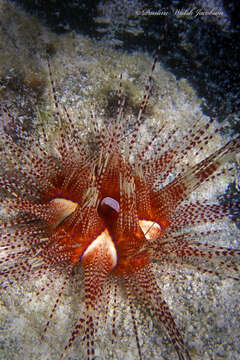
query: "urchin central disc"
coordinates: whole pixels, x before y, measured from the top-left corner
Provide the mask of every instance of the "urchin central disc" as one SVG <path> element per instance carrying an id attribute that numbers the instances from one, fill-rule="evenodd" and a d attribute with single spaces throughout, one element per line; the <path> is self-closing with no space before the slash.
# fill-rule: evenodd
<path id="1" fill-rule="evenodd" d="M 103 218 L 105 222 L 110 223 L 115 220 L 120 211 L 120 207 L 119 202 L 115 199 L 110 197 L 106 197 L 102 199 L 98 207 L 98 214 Z"/>
<path id="2" fill-rule="evenodd" d="M 100 206 L 103 207 L 108 207 L 112 210 L 118 213 L 120 212 L 120 206 L 118 201 L 113 198 L 109 197 L 105 197 L 105 199 L 104 197 L 100 203 Z"/>

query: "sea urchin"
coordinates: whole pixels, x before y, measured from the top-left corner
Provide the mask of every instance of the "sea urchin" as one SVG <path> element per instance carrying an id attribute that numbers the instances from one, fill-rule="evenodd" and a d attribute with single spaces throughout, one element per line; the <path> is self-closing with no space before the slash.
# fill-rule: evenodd
<path id="1" fill-rule="evenodd" d="M 151 73 L 139 113 L 133 126 L 128 126 L 124 116 L 125 101 L 120 86 L 116 118 L 107 124 L 92 116 L 89 122 L 95 145 L 88 146 L 65 108 L 60 109 L 56 96 L 49 65 L 52 88 L 57 116 L 62 126 L 55 140 L 52 154 L 47 147 L 48 139 L 43 126 L 41 131 L 45 144 L 38 143 L 34 151 L 32 146 L 25 144 L 24 148 L 3 131 L 1 135 L 3 158 L 4 174 L 0 180 L 1 188 L 9 195 L 3 203 L 9 214 L 9 220 L 1 224 L 1 286 L 5 289 L 33 276 L 50 275 L 49 286 L 60 274 L 65 277 L 44 332 L 48 327 L 56 309 L 64 288 L 76 271 L 82 269 L 84 275 L 85 309 L 77 322 L 61 356 L 63 357 L 78 335 L 82 334 L 88 360 L 93 359 L 100 312 L 108 313 L 112 287 L 115 299 L 118 286 L 123 289 L 129 304 L 140 359 L 145 359 L 140 346 L 134 312 L 135 302 L 144 305 L 165 328 L 180 359 L 191 359 L 190 354 L 175 323 L 168 306 L 162 297 L 160 289 L 152 269 L 152 262 L 166 263 L 193 268 L 200 272 L 239 280 L 238 260 L 240 251 L 214 246 L 198 239 L 214 236 L 216 230 L 208 230 L 199 232 L 187 231 L 189 227 L 217 220 L 238 211 L 238 204 L 224 205 L 211 203 L 206 200 L 187 201 L 190 195 L 204 182 L 217 178 L 226 171 L 224 165 L 233 160 L 240 147 L 240 136 L 236 137 L 195 165 L 188 164 L 187 158 L 192 151 L 196 157 L 219 130 L 210 131 L 212 120 L 195 124 L 177 145 L 172 144 L 171 139 L 177 128 L 169 134 L 168 143 L 160 143 L 164 124 L 147 143 L 141 145 L 139 130 L 142 124 L 153 86 Z M 115 315 L 113 315 L 113 334 L 115 331 Z M 152 68 L 153 73 L 157 60 L 156 55 Z M 7 109 L 2 110 L 11 118 Z"/>

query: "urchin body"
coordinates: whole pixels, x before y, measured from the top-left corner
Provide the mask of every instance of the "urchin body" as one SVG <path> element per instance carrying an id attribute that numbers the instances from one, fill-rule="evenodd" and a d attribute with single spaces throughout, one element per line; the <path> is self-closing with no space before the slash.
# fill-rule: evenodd
<path id="1" fill-rule="evenodd" d="M 65 278 L 50 316 L 52 318 L 66 284 L 78 265 L 84 270 L 85 308 L 75 327 L 62 355 L 70 348 L 77 335 L 83 333 L 87 359 L 94 358 L 95 339 L 101 310 L 108 312 L 110 288 L 116 289 L 119 285 L 124 288 L 129 303 L 138 350 L 139 358 L 144 358 L 141 352 L 133 308 L 135 300 L 148 308 L 165 328 L 180 359 L 191 359 L 190 355 L 176 326 L 167 304 L 163 299 L 152 268 L 152 261 L 194 267 L 199 271 L 221 276 L 228 276 L 237 280 L 239 271 L 236 258 L 240 255 L 237 250 L 222 248 L 196 241 L 197 236 L 210 236 L 215 234 L 208 231 L 197 234 L 184 231 L 187 227 L 214 221 L 236 211 L 235 205 L 228 207 L 206 201 L 185 202 L 191 194 L 204 182 L 221 175 L 221 167 L 234 158 L 240 147 L 238 136 L 195 165 L 186 164 L 185 159 L 194 149 L 196 157 L 213 136 L 209 129 L 212 120 L 200 126 L 196 126 L 176 145 L 166 150 L 160 139 L 164 126 L 143 146 L 138 146 L 140 128 L 152 89 L 152 75 L 150 77 L 138 116 L 132 129 L 127 128 L 124 117 L 124 98 L 119 95 L 116 119 L 106 126 L 93 117 L 90 121 L 95 140 L 94 149 L 86 146 L 66 110 L 60 110 L 54 93 L 57 115 L 64 126 L 56 139 L 54 156 L 39 146 L 37 153 L 33 153 L 30 147 L 24 150 L 13 142 L 11 138 L 3 134 L 3 140 L 8 149 L 9 165 L 1 182 L 2 187 L 11 195 L 5 202 L 8 209 L 19 212 L 16 218 L 3 225 L 3 269 L 1 273 L 4 287 L 7 279 L 10 285 L 37 272 L 40 276 L 46 273 L 64 274 Z M 145 155 L 156 142 L 158 151 L 151 156 Z M 174 180 L 167 180 L 174 172 Z M 49 327 L 50 319 L 44 330 Z"/>

